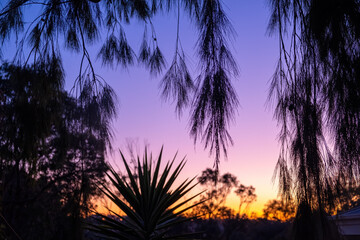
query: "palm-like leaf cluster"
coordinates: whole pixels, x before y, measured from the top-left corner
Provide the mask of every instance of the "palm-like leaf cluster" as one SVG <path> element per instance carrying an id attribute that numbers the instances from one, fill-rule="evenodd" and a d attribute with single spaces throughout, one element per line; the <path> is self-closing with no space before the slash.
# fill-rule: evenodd
<path id="1" fill-rule="evenodd" d="M 175 170 L 171 171 L 175 158 L 166 164 L 164 170 L 160 170 L 162 155 L 162 149 L 153 170 L 152 165 L 152 159 L 145 153 L 142 163 L 137 158 L 137 172 L 134 174 L 131 170 L 124 156 L 121 154 L 127 173 L 127 179 L 120 176 L 111 168 L 108 176 L 115 189 L 103 186 L 102 190 L 107 197 L 125 214 L 123 215 L 111 211 L 117 219 L 100 214 L 101 218 L 97 219 L 98 224 L 92 225 L 92 230 L 110 239 L 124 239 L 128 240 L 135 239 L 153 240 L 158 239 L 182 239 L 192 234 L 173 235 L 169 234 L 170 227 L 192 219 L 181 218 L 182 213 L 195 206 L 193 205 L 187 206 L 187 204 L 199 194 L 193 196 L 186 200 L 180 200 L 197 185 L 192 183 L 195 178 L 186 180 L 177 187 L 173 189 L 174 183 L 185 164 L 183 159 Z M 121 194 L 119 197 L 114 190 Z"/>

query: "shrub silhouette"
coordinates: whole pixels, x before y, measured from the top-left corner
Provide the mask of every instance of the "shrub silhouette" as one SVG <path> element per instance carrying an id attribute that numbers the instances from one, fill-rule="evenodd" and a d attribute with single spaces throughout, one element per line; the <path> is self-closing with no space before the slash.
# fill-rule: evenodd
<path id="1" fill-rule="evenodd" d="M 136 176 L 132 173 L 126 160 L 122 153 L 121 154 L 128 176 L 127 178 L 120 177 L 112 168 L 108 177 L 116 190 L 114 191 L 110 188 L 103 185 L 102 190 L 105 195 L 118 207 L 123 211 L 125 215 L 121 215 L 112 211 L 115 217 L 99 214 L 102 218 L 96 218 L 97 224 L 92 224 L 91 229 L 96 232 L 112 239 L 124 239 L 128 240 L 137 239 L 151 240 L 160 239 L 175 239 L 193 235 L 194 234 L 170 234 L 170 228 L 185 221 L 188 221 L 194 218 L 181 218 L 182 213 L 195 206 L 195 203 L 189 206 L 185 205 L 201 193 L 195 195 L 186 200 L 179 200 L 197 185 L 192 183 L 195 178 L 187 179 L 177 187 L 172 189 L 174 183 L 185 164 L 184 158 L 176 167 L 175 170 L 171 172 L 175 159 L 167 163 L 163 171 L 161 173 L 160 168 L 162 157 L 162 149 L 156 161 L 155 169 L 152 168 L 152 157 L 148 156 L 146 151 L 141 163 L 138 156 L 137 163 L 137 171 Z M 121 198 L 115 192 L 115 191 L 120 192 Z"/>

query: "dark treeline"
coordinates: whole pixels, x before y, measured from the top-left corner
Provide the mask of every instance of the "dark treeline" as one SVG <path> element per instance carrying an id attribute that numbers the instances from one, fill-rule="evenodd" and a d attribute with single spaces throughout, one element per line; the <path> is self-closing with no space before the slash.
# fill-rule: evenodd
<path id="1" fill-rule="evenodd" d="M 289 240 L 289 222 L 273 221 L 265 219 L 250 219 L 228 218 L 230 219 L 214 220 L 213 219 L 207 220 L 197 220 L 190 223 L 183 227 L 183 231 L 194 231 L 199 232 L 198 237 L 199 239 L 214 240 Z"/>
<path id="2" fill-rule="evenodd" d="M 286 240 L 290 239 L 289 236 L 290 222 L 272 221 L 265 219 L 249 219 L 229 218 L 227 219 L 200 219 L 184 223 L 170 230 L 170 232 L 175 234 L 197 232 L 192 239 L 217 240 Z M 98 240 L 102 238 L 90 231 L 86 231 L 85 236 L 87 240 Z M 93 217 L 89 217 L 88 222 L 96 222 Z"/>

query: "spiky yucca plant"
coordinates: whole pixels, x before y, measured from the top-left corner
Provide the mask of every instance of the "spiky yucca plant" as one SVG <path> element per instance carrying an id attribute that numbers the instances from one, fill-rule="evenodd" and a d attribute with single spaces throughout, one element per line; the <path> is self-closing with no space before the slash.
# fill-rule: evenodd
<path id="1" fill-rule="evenodd" d="M 106 186 L 102 186 L 103 193 L 118 207 L 122 210 L 124 214 L 119 214 L 111 211 L 115 218 L 101 214 L 96 218 L 97 224 L 91 225 L 91 230 L 96 232 L 107 239 L 142 240 L 173 239 L 184 239 L 195 235 L 188 233 L 178 235 L 170 234 L 171 226 L 193 219 L 180 217 L 182 213 L 195 206 L 194 203 L 186 208 L 186 204 L 199 195 L 200 193 L 193 196 L 186 200 L 181 200 L 181 198 L 197 185 L 192 183 L 195 178 L 187 179 L 177 187 L 173 188 L 174 183 L 185 164 L 184 158 L 173 172 L 171 171 L 176 155 L 173 160 L 168 162 L 161 173 L 160 168 L 163 150 L 161 149 L 155 168 L 152 167 L 152 157 L 148 155 L 146 151 L 141 164 L 139 157 L 137 159 L 137 169 L 135 173 L 132 172 L 123 154 L 120 151 L 127 173 L 127 178 L 121 177 L 111 167 L 108 177 L 115 188 L 110 188 Z M 115 191 L 121 194 L 116 194 Z"/>

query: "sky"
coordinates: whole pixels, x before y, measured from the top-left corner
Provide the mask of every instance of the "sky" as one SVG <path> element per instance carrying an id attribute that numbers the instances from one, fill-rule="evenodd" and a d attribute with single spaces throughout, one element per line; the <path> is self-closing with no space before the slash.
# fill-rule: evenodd
<path id="1" fill-rule="evenodd" d="M 279 147 L 277 140 L 278 127 L 273 117 L 273 108 L 266 107 L 269 83 L 275 70 L 278 54 L 278 42 L 275 36 L 269 36 L 267 29 L 270 13 L 266 0 L 227 0 L 222 2 L 237 35 L 231 43 L 231 49 L 237 61 L 240 71 L 239 78 L 232 80 L 240 101 L 240 105 L 234 121 L 229 127 L 229 131 L 234 141 L 234 145 L 229 147 L 227 160 L 221 159 L 220 169 L 221 173 L 229 172 L 237 176 L 239 182 L 245 185 L 252 185 L 256 188 L 257 202 L 251 206 L 251 210 L 260 213 L 267 200 L 277 198 L 277 188 L 272 179 L 278 155 Z M 114 71 L 108 68 L 103 69 L 101 74 L 115 90 L 119 99 L 119 111 L 118 118 L 114 123 L 115 136 L 114 147 L 126 151 L 126 142 L 128 138 L 138 143 L 138 149 L 141 153 L 145 145 L 149 144 L 149 148 L 156 156 L 163 145 L 165 157 L 170 160 L 177 151 L 179 161 L 186 155 L 187 163 L 179 179 L 200 175 L 202 170 L 213 167 L 214 156 L 209 156 L 208 149 L 204 150 L 202 142 L 195 144 L 189 135 L 188 110 L 185 110 L 181 118 L 177 117 L 174 104 L 162 101 L 158 87 L 162 76 L 149 76 L 148 71 L 138 67 L 133 67 L 126 69 L 120 67 Z M 176 29 L 176 14 L 155 17 L 154 24 L 160 48 L 166 57 L 168 66 L 171 62 L 175 47 Z M 197 38 L 197 33 L 194 24 L 189 22 L 186 15 L 181 15 L 180 36 L 193 77 L 199 73 L 195 46 Z M 126 26 L 128 40 L 140 46 L 141 42 L 143 25 L 139 23 L 134 25 Z M 227 200 L 228 205 L 236 209 L 239 201 L 233 193 Z M 119 154 L 115 154 L 109 161 L 119 163 Z"/>
<path id="2" fill-rule="evenodd" d="M 267 107 L 267 100 L 269 84 L 275 69 L 279 52 L 278 43 L 276 36 L 269 36 L 267 29 L 270 13 L 268 0 L 223 0 L 224 9 L 235 30 L 236 35 L 231 42 L 231 49 L 239 66 L 240 74 L 238 78 L 233 80 L 233 85 L 237 93 L 240 103 L 234 122 L 229 126 L 229 131 L 234 141 L 234 145 L 228 147 L 228 159 L 221 159 L 220 168 L 220 173 L 230 172 L 235 175 L 241 184 L 254 186 L 258 197 L 256 202 L 252 205 L 251 210 L 260 214 L 266 201 L 277 197 L 277 185 L 272 180 L 279 150 L 277 139 L 278 130 L 276 122 L 273 118 L 274 107 Z M 136 148 L 142 155 L 145 144 L 156 156 L 164 145 L 164 159 L 171 159 L 178 152 L 177 163 L 186 155 L 187 163 L 179 178 L 179 181 L 199 175 L 207 168 L 213 168 L 214 156 L 209 156 L 209 150 L 204 148 L 201 142 L 195 143 L 189 135 L 189 109 L 185 110 L 183 115 L 179 118 L 175 113 L 175 105 L 170 102 L 164 102 L 161 98 L 158 86 L 162 75 L 156 76 L 150 76 L 149 71 L 139 66 L 110 68 L 102 66 L 100 60 L 95 61 L 99 47 L 90 48 L 90 56 L 94 59 L 96 72 L 103 77 L 115 91 L 118 97 L 118 117 L 113 123 L 113 148 L 123 150 L 126 154 L 126 145 L 129 140 L 138 143 Z M 167 67 L 171 62 L 175 48 L 176 28 L 176 17 L 175 13 L 157 15 L 153 21 L 159 45 L 167 60 Z M 195 47 L 197 36 L 197 31 L 194 23 L 189 20 L 187 15 L 182 14 L 180 24 L 180 36 L 182 45 L 185 51 L 191 74 L 194 79 L 199 73 L 198 60 Z M 63 58 L 66 75 L 66 89 L 71 89 L 79 69 L 80 57 L 77 53 L 64 52 Z M 135 20 L 129 25 L 124 25 L 128 40 L 137 52 L 141 43 L 144 24 Z M 121 166 L 118 150 L 108 156 L 108 161 L 115 166 Z M 237 209 L 239 201 L 233 193 L 227 200 L 227 205 Z"/>

